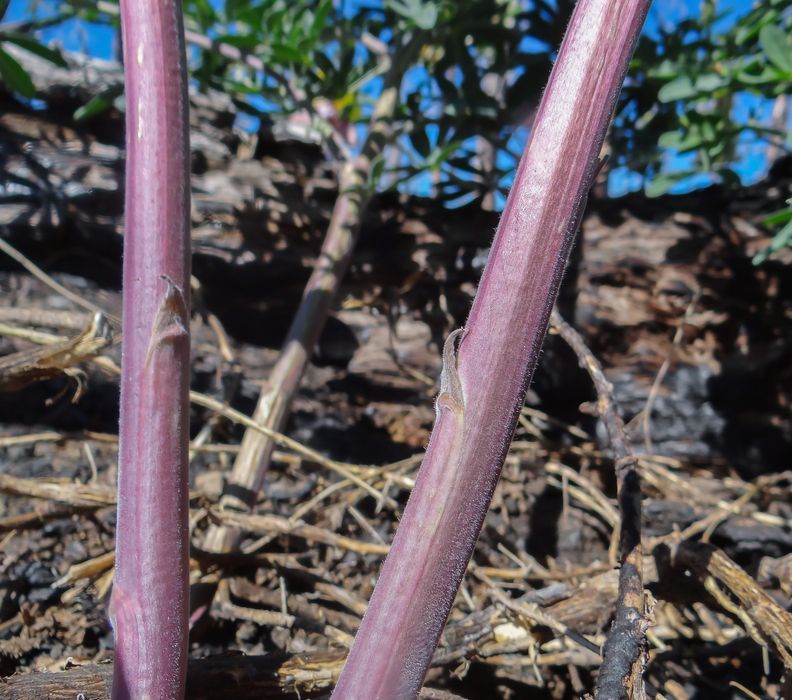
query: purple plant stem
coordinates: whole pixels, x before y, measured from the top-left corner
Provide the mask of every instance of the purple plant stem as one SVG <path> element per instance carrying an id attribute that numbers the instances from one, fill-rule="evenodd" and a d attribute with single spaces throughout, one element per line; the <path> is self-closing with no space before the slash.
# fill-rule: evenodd
<path id="1" fill-rule="evenodd" d="M 188 634 L 188 517 L 189 357 L 190 202 L 188 112 L 185 51 L 180 3 L 149 0 L 121 0 L 127 106 L 127 148 L 124 258 L 123 347 L 115 577 L 109 613 L 115 632 L 115 665 L 112 700 L 179 700 L 184 696 Z"/>
<path id="2" fill-rule="evenodd" d="M 543 341 L 551 311 L 598 162 L 598 156 L 631 56 L 651 1 L 647 0 L 581 0 L 573 15 L 519 167 L 466 328 L 455 354 L 453 340 L 444 353 L 444 377 L 438 402 L 438 417 L 423 465 L 356 639 L 333 695 L 333 700 L 412 700 L 417 696 L 486 515 Z"/>

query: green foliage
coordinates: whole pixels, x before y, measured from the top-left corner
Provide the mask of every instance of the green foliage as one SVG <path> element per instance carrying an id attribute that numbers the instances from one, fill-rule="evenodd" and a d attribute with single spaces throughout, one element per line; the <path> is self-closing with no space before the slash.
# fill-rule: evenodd
<path id="1" fill-rule="evenodd" d="M 60 51 L 45 46 L 34 38 L 28 35 L 12 31 L 0 32 L 0 41 L 7 42 L 15 44 L 40 57 L 64 69 L 67 65 Z"/>
<path id="2" fill-rule="evenodd" d="M 104 90 L 95 96 L 87 103 L 76 110 L 73 116 L 76 121 L 80 121 L 88 119 L 102 112 L 111 107 L 114 103 L 124 92 L 123 85 L 114 85 Z"/>
<path id="3" fill-rule="evenodd" d="M 29 98 L 35 97 L 36 91 L 35 87 L 29 75 L 16 59 L 15 59 L 4 50 L 0 48 L 0 74 L 9 87 L 23 96 Z"/>
<path id="4" fill-rule="evenodd" d="M 792 51 L 789 45 L 787 36 L 781 28 L 776 25 L 772 24 L 763 26 L 759 34 L 760 40 L 769 61 L 784 75 L 778 77 L 788 81 L 792 76 Z"/>
<path id="5" fill-rule="evenodd" d="M 215 89 L 229 93 L 240 111 L 256 116 L 290 116 L 307 109 L 312 113 L 314 131 L 327 135 L 335 127 L 342 136 L 352 136 L 352 126 L 364 130 L 383 84 L 399 85 L 401 101 L 396 111 L 396 132 L 403 135 L 385 154 L 382 183 L 397 186 L 417 177 L 432 178 L 434 195 L 447 200 L 482 197 L 502 189 L 520 148 L 510 148 L 510 139 L 536 106 L 573 7 L 571 0 L 552 3 L 540 0 L 530 7 L 524 0 L 386 0 L 381 6 L 361 7 L 348 17 L 342 4 L 327 0 L 226 0 L 218 10 L 207 0 L 184 0 L 185 29 L 213 39 L 213 48 L 189 50 L 191 76 L 202 90 Z M 112 3 L 93 0 L 70 0 L 67 10 L 93 22 L 118 23 Z M 102 94 L 74 115 L 84 119 L 110 105 L 115 95 Z M 222 43 L 243 53 L 242 61 L 232 58 L 217 46 Z M 526 37 L 534 37 L 536 48 L 529 52 L 523 46 Z M 255 60 L 262 61 L 265 71 L 256 68 Z"/>
<path id="6" fill-rule="evenodd" d="M 784 145 L 785 131 L 764 126 L 751 114 L 746 122 L 736 119 L 733 107 L 740 96 L 752 95 L 769 100 L 789 93 L 792 83 L 792 49 L 789 42 L 792 0 L 764 0 L 725 31 L 715 30 L 720 16 L 713 0 L 704 0 L 699 18 L 684 20 L 672 31 L 662 31 L 658 41 L 643 37 L 636 53 L 621 101 L 630 107 L 622 110 L 623 120 L 617 123 L 613 135 L 614 154 L 618 163 L 627 164 L 636 171 L 653 178 L 647 188 L 648 195 L 658 195 L 693 175 L 708 173 L 727 185 L 739 185 L 740 181 L 732 166 L 738 161 L 737 144 L 747 133 L 776 145 Z M 661 157 L 668 149 L 680 154 L 695 154 L 694 168 L 683 172 L 661 172 Z"/>
<path id="7" fill-rule="evenodd" d="M 753 110 L 746 119 L 739 118 L 734 107 L 748 96 L 766 101 L 785 98 L 792 90 L 792 0 L 762 0 L 726 30 L 717 30 L 719 19 L 715 0 L 703 0 L 700 17 L 683 21 L 672 31 L 662 32 L 658 42 L 643 36 L 631 68 L 629 80 L 623 92 L 622 122 L 617 121 L 612 137 L 615 160 L 648 177 L 646 191 L 649 196 L 658 196 L 690 178 L 704 174 L 728 187 L 742 184 L 733 166 L 740 160 L 737 144 L 748 136 L 787 150 L 792 142 L 784 124 L 768 126 L 759 122 Z M 792 222 L 780 230 L 769 248 L 754 258 L 755 265 L 764 262 L 770 254 L 792 242 Z M 669 152 L 695 155 L 692 167 L 685 170 L 671 170 L 662 168 L 663 156 Z M 777 216 L 766 219 L 764 225 L 777 225 L 782 221 Z"/>
<path id="8" fill-rule="evenodd" d="M 20 63 L 3 48 L 10 43 L 18 46 L 60 67 L 66 67 L 66 63 L 59 51 L 45 46 L 31 35 L 9 29 L 0 29 L 0 76 L 7 86 L 24 97 L 30 99 L 35 97 L 36 90 L 30 76 Z M 0 17 L 4 16 L 8 6 L 8 0 L 0 3 Z"/>
<path id="9" fill-rule="evenodd" d="M 291 113 L 321 97 L 340 104 L 334 105 L 344 118 L 360 117 L 354 108 L 357 100 L 350 97 L 366 84 L 377 67 L 376 57 L 369 55 L 362 58 L 356 50 L 358 41 L 365 28 L 359 20 L 345 18 L 330 0 L 287 2 L 283 0 L 265 0 L 259 3 L 228 0 L 221 11 L 216 11 L 206 2 L 189 0 L 185 4 L 185 23 L 188 29 L 211 36 L 220 42 L 234 46 L 257 57 L 269 68 L 284 79 L 279 81 L 248 66 L 243 66 L 212 51 L 204 51 L 193 59 L 191 66 L 193 77 L 199 80 L 202 87 L 223 90 L 238 98 L 238 106 L 245 111 L 257 114 L 262 110 L 245 95 L 258 94 L 283 113 Z"/>
<path id="10" fill-rule="evenodd" d="M 524 3 L 480 1 L 448 3 L 443 7 L 433 28 L 427 32 L 421 52 L 420 71 L 414 72 L 415 88 L 404 101 L 403 112 L 412 126 L 409 142 L 400 143 L 402 160 L 397 170 L 396 182 L 424 174 L 433 178 L 435 196 L 449 201 L 482 197 L 497 190 L 505 191 L 508 184 L 503 182 L 520 154 L 510 147 L 511 138 L 537 105 L 552 64 L 551 60 L 571 13 L 572 5 L 563 1 L 556 6 L 540 2 L 531 10 L 524 9 Z M 541 41 L 544 47 L 534 54 L 521 47 L 527 36 Z"/>
<path id="11" fill-rule="evenodd" d="M 413 23 L 417 28 L 425 30 L 430 30 L 434 28 L 438 18 L 438 6 L 432 2 L 423 3 L 419 0 L 408 0 L 404 3 L 394 0 L 386 0 L 384 4 L 386 8 L 392 10 L 402 17 Z"/>
<path id="12" fill-rule="evenodd" d="M 574 5 L 572 0 L 385 0 L 381 4 L 360 7 L 351 16 L 334 0 L 226 0 L 218 9 L 208 0 L 184 0 L 186 29 L 214 40 L 213 48 L 190 48 L 190 72 L 200 89 L 228 92 L 240 111 L 259 117 L 267 115 L 311 121 L 312 132 L 360 138 L 383 84 L 401 86 L 394 127 L 400 137 L 385 153 L 379 188 L 409 185 L 450 202 L 481 198 L 509 188 L 511 172 L 522 146 L 513 139 L 535 109 Z M 786 133 L 760 124 L 754 115 L 742 121 L 735 116 L 734 103 L 745 93 L 769 100 L 788 93 L 792 84 L 792 47 L 789 40 L 792 0 L 762 0 L 728 29 L 720 29 L 716 0 L 703 0 L 700 16 L 686 20 L 652 38 L 643 35 L 636 50 L 610 135 L 611 162 L 645 176 L 649 195 L 658 195 L 702 172 L 727 185 L 739 185 L 737 143 L 747 134 L 783 146 Z M 90 21 L 117 23 L 112 3 L 93 0 L 70 0 L 64 17 L 76 13 Z M 116 94 L 101 94 L 74 115 L 83 119 L 112 104 Z M 684 171 L 663 169 L 664 155 L 672 152 L 695 157 Z M 3 54 L 0 63 L 22 89 L 24 79 Z M 242 60 L 219 48 L 221 43 L 242 53 Z"/>
<path id="13" fill-rule="evenodd" d="M 753 261 L 754 265 L 759 265 L 765 262 L 769 258 L 771 254 L 780 250 L 785 247 L 792 245 L 792 199 L 787 200 L 788 207 L 777 211 L 762 220 L 762 225 L 771 226 L 786 223 L 776 234 L 768 247 L 764 250 L 754 256 Z"/>

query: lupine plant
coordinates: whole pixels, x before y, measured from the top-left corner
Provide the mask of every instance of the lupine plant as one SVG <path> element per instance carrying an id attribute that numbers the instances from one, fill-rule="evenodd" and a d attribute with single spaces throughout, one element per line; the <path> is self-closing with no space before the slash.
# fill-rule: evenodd
<path id="1" fill-rule="evenodd" d="M 334 700 L 411 700 L 417 696 L 489 507 L 538 356 L 569 253 L 599 161 L 599 154 L 627 68 L 650 4 L 649 0 L 581 0 L 573 15 L 546 90 L 512 188 L 466 328 L 454 331 L 446 341 L 436 423 L 424 462 L 368 608 L 333 696 Z"/>
<path id="2" fill-rule="evenodd" d="M 334 695 L 336 699 L 413 698 L 417 695 L 486 514 L 536 362 L 567 259 L 599 161 L 598 155 L 650 1 L 646 0 L 580 0 L 537 115 L 467 326 L 451 334 L 446 342 L 436 425 L 424 463 L 373 597 Z M 128 160 L 125 258 L 124 355 L 119 472 L 119 513 L 117 573 L 111 608 L 116 637 L 115 700 L 179 698 L 183 695 L 187 636 L 187 396 L 189 375 L 188 286 L 189 275 L 188 214 L 189 195 L 184 48 L 179 5 L 145 1 L 122 3 L 127 98 Z"/>
<path id="3" fill-rule="evenodd" d="M 190 195 L 186 65 L 180 2 L 149 0 L 124 0 L 121 5 L 127 104 L 127 158 L 124 257 L 123 348 L 118 479 L 118 523 L 116 535 L 116 568 L 110 611 L 116 641 L 112 700 L 179 700 L 184 694 L 188 632 L 188 459 L 190 347 L 189 332 L 189 285 L 190 275 L 189 208 Z"/>

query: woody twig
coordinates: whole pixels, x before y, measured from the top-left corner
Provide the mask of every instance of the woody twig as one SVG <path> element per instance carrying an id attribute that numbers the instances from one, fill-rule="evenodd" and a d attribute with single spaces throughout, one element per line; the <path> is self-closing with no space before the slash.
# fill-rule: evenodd
<path id="1" fill-rule="evenodd" d="M 641 490 L 636 458 L 632 454 L 613 395 L 613 388 L 606 378 L 600 365 L 579 334 L 554 311 L 551 320 L 551 325 L 575 351 L 581 364 L 591 374 L 598 396 L 596 411 L 606 427 L 614 454 L 617 483 L 617 498 L 621 521 L 619 549 L 621 563 L 616 611 L 611 633 L 603 648 L 603 662 L 600 668 L 595 695 L 596 700 L 644 699 L 643 671 L 648 658 L 646 632 L 649 625 L 645 607 L 641 567 Z"/>

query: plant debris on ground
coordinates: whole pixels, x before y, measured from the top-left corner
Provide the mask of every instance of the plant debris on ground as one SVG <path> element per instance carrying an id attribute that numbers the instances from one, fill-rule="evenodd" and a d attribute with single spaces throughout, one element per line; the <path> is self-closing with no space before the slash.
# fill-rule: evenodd
<path id="1" fill-rule="evenodd" d="M 471 205 L 450 211 L 431 200 L 390 193 L 376 196 L 364 217 L 359 246 L 275 454 L 258 503 L 250 514 L 222 510 L 218 503 L 244 429 L 310 274 L 337 193 L 335 171 L 311 136 L 274 121 L 253 135 L 234 129 L 234 106 L 224 95 L 192 95 L 193 387 L 191 474 L 191 629 L 188 698 L 319 697 L 331 691 L 374 586 L 431 432 L 444 336 L 464 323 L 498 217 Z M 593 193 L 557 306 L 602 365 L 635 456 L 643 497 L 642 569 L 649 623 L 645 681 L 649 697 L 789 697 L 792 666 L 792 539 L 790 387 L 792 360 L 792 277 L 788 250 L 759 267 L 750 261 L 773 237 L 756 222 L 790 196 L 792 165 L 781 159 L 760 184 L 734 191 L 718 188 L 649 200 L 639 193 L 612 200 Z M 0 257 L 0 435 L 0 698 L 105 698 L 114 646 L 105 608 L 113 574 L 117 445 L 121 238 L 123 234 L 123 118 L 112 111 L 75 126 L 68 115 L 86 99 L 86 80 L 118 81 L 118 68 L 91 62 L 77 68 L 31 71 L 49 107 L 35 112 L 5 95 L 0 115 L 2 237 L 19 258 Z M 572 349 L 551 331 L 478 545 L 426 680 L 425 697 L 570 699 L 593 691 L 618 599 L 620 521 L 612 445 L 596 410 L 597 390 Z M 210 524 L 225 524 L 247 533 L 236 554 L 212 554 L 201 546 Z M 95 339 L 86 349 L 75 338 Z"/>

